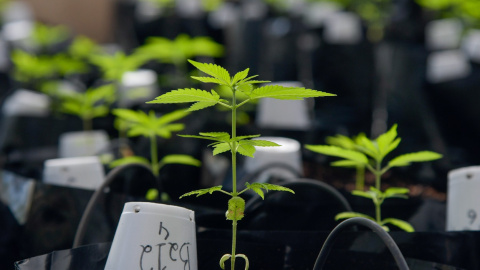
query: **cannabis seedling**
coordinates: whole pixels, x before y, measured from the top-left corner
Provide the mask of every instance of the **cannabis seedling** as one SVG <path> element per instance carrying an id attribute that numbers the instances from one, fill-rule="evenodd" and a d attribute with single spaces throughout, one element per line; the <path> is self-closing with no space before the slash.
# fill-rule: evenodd
<path id="1" fill-rule="evenodd" d="M 185 74 L 187 74 L 187 60 L 200 56 L 209 57 L 220 57 L 224 54 L 224 49 L 222 45 L 217 43 L 209 37 L 202 36 L 196 37 L 191 37 L 185 34 L 181 34 L 172 40 L 162 37 L 151 37 L 147 38 L 146 43 L 135 50 L 135 54 L 145 62 L 152 60 L 158 61 L 161 63 L 171 64 L 175 66 L 175 71 L 174 76 L 167 75 L 165 80 L 173 85 L 179 86 L 183 86 L 187 83 L 185 79 Z"/>
<path id="2" fill-rule="evenodd" d="M 143 157 L 137 156 L 129 156 L 113 161 L 110 165 L 110 167 L 120 166 L 125 164 L 134 163 L 143 164 L 150 168 L 153 174 L 158 178 L 160 169 L 165 165 L 175 163 L 196 166 L 200 166 L 200 161 L 188 155 L 170 155 L 164 156 L 159 162 L 158 158 L 157 137 L 161 137 L 167 139 L 171 137 L 173 132 L 177 132 L 184 129 L 184 124 L 180 123 L 171 123 L 181 119 L 190 113 L 183 110 L 179 110 L 157 117 L 153 111 L 149 111 L 149 115 L 140 110 L 136 111 L 128 109 L 115 109 L 111 112 L 118 117 L 121 121 L 118 128 L 127 128 L 127 136 L 131 137 L 142 136 L 146 137 L 150 139 L 150 151 L 151 161 Z"/>
<path id="3" fill-rule="evenodd" d="M 180 197 L 195 195 L 198 196 L 219 191 L 231 197 L 228 202 L 228 209 L 226 213 L 226 219 L 232 221 L 232 251 L 221 258 L 220 265 L 223 270 L 226 260 L 231 259 L 231 269 L 235 269 L 235 259 L 239 257 L 245 259 L 248 270 L 248 258 L 242 254 L 236 254 L 236 242 L 237 222 L 244 217 L 245 201 L 239 196 L 250 189 L 263 198 L 264 190 L 273 190 L 286 191 L 294 193 L 291 189 L 276 185 L 265 183 L 246 183 L 246 187 L 240 191 L 237 190 L 236 171 L 237 153 L 250 157 L 254 156 L 256 146 L 265 147 L 280 146 L 276 143 L 264 140 L 250 140 L 261 135 L 237 136 L 236 126 L 237 122 L 237 109 L 249 102 L 263 98 L 271 98 L 287 100 L 298 100 L 311 97 L 334 96 L 333 94 L 309 89 L 294 87 L 287 87 L 276 85 L 267 85 L 254 89 L 253 85 L 268 82 L 255 80 L 256 75 L 248 77 L 249 68 L 236 73 L 232 78 L 227 70 L 220 66 L 213 64 L 201 63 L 189 60 L 192 65 L 210 77 L 200 77 L 192 76 L 192 78 L 205 83 L 215 83 L 229 88 L 231 92 L 231 98 L 230 102 L 221 98 L 214 90 L 209 91 L 197 89 L 178 89 L 166 93 L 149 102 L 161 104 L 176 103 L 195 103 L 186 111 L 194 111 L 218 105 L 222 106 L 231 110 L 231 135 L 227 132 L 203 132 L 198 135 L 181 135 L 182 137 L 197 138 L 213 141 L 213 155 L 231 151 L 232 181 L 232 192 L 224 190 L 219 186 L 188 192 Z M 237 101 L 237 93 L 244 93 L 248 98 L 240 102 Z"/>
<path id="4" fill-rule="evenodd" d="M 93 88 L 87 89 L 84 93 L 72 92 L 60 96 L 62 100 L 60 111 L 69 114 L 76 115 L 82 119 L 83 125 L 83 129 L 87 131 L 92 129 L 92 119 L 105 116 L 109 113 L 111 104 L 115 101 L 115 92 L 112 84 L 108 84 Z"/>
<path id="5" fill-rule="evenodd" d="M 400 155 L 390 160 L 386 165 L 382 164 L 385 156 L 398 147 L 401 139 L 397 137 L 397 125 L 394 125 L 390 130 L 373 140 L 368 139 L 365 135 L 359 135 L 355 142 L 355 149 L 346 149 L 338 146 L 330 145 L 306 145 L 305 147 L 310 150 L 321 154 L 343 158 L 343 160 L 333 162 L 331 166 L 348 167 L 352 167 L 363 166 L 375 175 L 375 186 L 370 187 L 370 191 L 355 190 L 351 193 L 354 195 L 368 198 L 372 200 L 375 206 L 375 218 L 369 216 L 364 214 L 353 212 L 344 212 L 337 215 L 335 219 L 345 219 L 355 217 L 363 217 L 374 221 L 388 231 L 387 223 L 398 227 L 403 230 L 410 232 L 414 231 L 413 227 L 405 221 L 394 218 L 388 218 L 382 219 L 381 214 L 381 206 L 385 199 L 390 198 L 408 198 L 409 189 L 405 188 L 393 187 L 387 188 L 383 193 L 381 190 L 381 178 L 383 174 L 393 167 L 401 167 L 410 165 L 413 162 L 423 162 L 436 160 L 442 157 L 440 154 L 429 151 L 422 151 Z"/>

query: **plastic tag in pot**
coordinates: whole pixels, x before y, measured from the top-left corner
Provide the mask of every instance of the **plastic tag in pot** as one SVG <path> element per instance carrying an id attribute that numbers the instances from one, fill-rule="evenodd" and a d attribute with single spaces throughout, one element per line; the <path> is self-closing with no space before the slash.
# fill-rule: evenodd
<path id="1" fill-rule="evenodd" d="M 448 175 L 447 209 L 447 231 L 476 230 L 480 230 L 480 198 L 478 195 L 478 190 L 480 190 L 480 166 L 471 166 L 450 171 Z"/>
<path id="2" fill-rule="evenodd" d="M 156 269 L 160 269 L 197 270 L 197 265 L 196 237 L 195 232 L 194 212 L 188 209 L 175 206 L 142 202 L 132 202 L 126 203 L 118 225 L 106 265 L 105 270 Z"/>

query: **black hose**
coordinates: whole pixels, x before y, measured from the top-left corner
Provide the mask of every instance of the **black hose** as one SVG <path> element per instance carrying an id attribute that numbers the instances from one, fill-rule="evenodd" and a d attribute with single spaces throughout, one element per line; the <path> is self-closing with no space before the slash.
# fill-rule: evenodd
<path id="1" fill-rule="evenodd" d="M 334 228 L 327 238 L 316 260 L 313 270 L 319 270 L 323 269 L 327 258 L 333 246 L 334 242 L 341 231 L 347 227 L 354 225 L 362 225 L 369 228 L 380 237 L 391 253 L 394 258 L 396 263 L 400 270 L 410 270 L 403 255 L 395 242 L 391 236 L 379 225 L 373 221 L 366 218 L 359 217 L 355 217 L 346 220 L 341 223 Z"/>
<path id="2" fill-rule="evenodd" d="M 135 163 L 131 163 L 116 167 L 109 172 L 106 177 L 105 180 L 101 186 L 95 190 L 88 203 L 81 218 L 79 225 L 78 225 L 73 244 L 73 248 L 79 247 L 84 237 L 86 231 L 87 225 L 90 219 L 92 211 L 97 202 L 101 197 L 102 194 L 106 192 L 106 188 L 110 186 L 117 178 L 117 176 L 125 170 L 131 167 L 137 166 L 146 169 L 151 172 L 151 170 L 148 166 L 141 164 Z M 154 183 L 157 185 L 159 183 Z"/>

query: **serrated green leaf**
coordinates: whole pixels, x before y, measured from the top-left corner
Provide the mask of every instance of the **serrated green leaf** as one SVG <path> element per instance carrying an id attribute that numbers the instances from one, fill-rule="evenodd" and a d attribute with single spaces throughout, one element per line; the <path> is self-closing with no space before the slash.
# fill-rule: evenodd
<path id="1" fill-rule="evenodd" d="M 289 193 L 295 194 L 295 192 L 291 189 L 283 186 L 272 184 L 267 183 L 263 183 L 263 185 L 267 190 L 282 191 L 291 192 Z"/>
<path id="2" fill-rule="evenodd" d="M 207 108 L 213 106 L 214 106 L 219 102 L 197 102 L 190 106 L 187 110 L 189 112 L 195 111 Z"/>
<path id="3" fill-rule="evenodd" d="M 201 161 L 189 155 L 173 154 L 165 156 L 159 161 L 160 166 L 162 166 L 168 164 L 178 164 L 189 165 L 198 167 L 201 166 Z"/>
<path id="4" fill-rule="evenodd" d="M 264 193 L 261 188 L 257 187 L 250 187 L 250 189 L 256 193 L 263 199 L 264 199 Z"/>
<path id="5" fill-rule="evenodd" d="M 229 85 L 231 80 L 230 76 L 227 70 L 224 68 L 218 65 L 207 63 L 202 63 L 191 60 L 187 60 L 198 69 L 203 72 L 209 75 L 222 81 L 222 84 Z"/>
<path id="6" fill-rule="evenodd" d="M 408 195 L 407 194 L 411 191 L 407 188 L 395 187 L 390 187 L 383 192 L 385 198 L 394 198 L 392 197 L 398 198 L 402 198 L 407 199 L 408 197 Z"/>
<path id="7" fill-rule="evenodd" d="M 204 102 L 219 102 L 220 96 L 213 90 L 210 92 L 204 90 L 191 88 L 191 89 L 186 88 L 184 89 L 173 90 L 162 95 L 153 100 L 145 103 L 154 103 L 152 104 L 158 103 L 162 104 L 177 103 Z"/>
<path id="8" fill-rule="evenodd" d="M 148 118 L 146 114 L 140 111 L 137 112 L 129 109 L 114 109 L 111 113 L 123 119 L 128 121 L 137 122 L 148 121 Z"/>
<path id="9" fill-rule="evenodd" d="M 252 157 L 252 158 L 255 156 L 253 156 L 256 151 L 255 147 L 249 144 L 244 143 L 242 143 L 246 141 L 240 141 L 238 144 L 237 148 L 237 152 L 245 156 Z"/>
<path id="10" fill-rule="evenodd" d="M 160 125 L 172 122 L 183 118 L 190 114 L 190 113 L 182 109 L 180 110 L 176 110 L 172 112 L 168 113 L 165 114 L 158 118 L 156 118 L 156 124 L 159 125 Z"/>
<path id="11" fill-rule="evenodd" d="M 397 126 L 396 124 L 391 127 L 391 129 L 386 132 L 385 133 L 380 135 L 376 140 L 376 141 L 380 155 L 381 160 L 382 159 L 392 150 L 396 148 L 396 146 L 392 148 L 392 144 L 394 144 L 397 136 Z M 399 141 L 395 143 L 398 145 Z"/>
<path id="12" fill-rule="evenodd" d="M 253 145 L 251 146 L 268 147 L 273 147 L 282 146 L 278 144 L 277 143 L 265 140 L 260 140 L 254 139 L 256 140 L 243 140 L 239 142 L 243 144 Z"/>
<path id="13" fill-rule="evenodd" d="M 388 131 L 378 136 L 376 140 L 378 146 L 381 151 L 382 151 L 388 148 L 388 147 L 394 140 L 397 136 L 397 124 L 394 124 Z"/>
<path id="14" fill-rule="evenodd" d="M 339 157 L 347 159 L 356 162 L 361 165 L 363 164 L 364 165 L 368 164 L 368 158 L 362 153 L 357 151 L 345 149 L 342 148 L 337 146 L 321 145 L 306 145 L 305 148 L 314 152 L 320 153 L 326 155 Z"/>
<path id="15" fill-rule="evenodd" d="M 230 144 L 226 143 L 221 143 L 214 145 L 213 155 L 215 155 L 226 152 L 231 150 Z"/>
<path id="16" fill-rule="evenodd" d="M 387 224 L 391 224 L 407 232 L 414 232 L 415 230 L 412 225 L 405 221 L 399 219 L 391 218 L 387 218 L 382 220 L 382 225 Z"/>
<path id="17" fill-rule="evenodd" d="M 337 135 L 335 136 L 329 136 L 326 138 L 326 142 L 331 145 L 337 146 L 350 150 L 354 150 L 356 146 L 356 143 L 350 138 L 346 136 L 342 135 Z"/>
<path id="18" fill-rule="evenodd" d="M 155 128 L 158 130 L 159 129 L 164 129 L 169 131 L 170 132 L 177 132 L 183 130 L 185 128 L 185 124 L 181 123 L 172 123 L 174 124 L 169 124 Z"/>
<path id="19" fill-rule="evenodd" d="M 260 80 L 249 80 L 251 81 L 246 81 L 246 83 L 251 84 L 258 84 L 265 83 L 269 83 L 272 81 Z"/>
<path id="20" fill-rule="evenodd" d="M 180 198 L 186 197 L 187 196 L 196 195 L 196 197 L 207 194 L 207 193 L 212 194 L 213 192 L 222 190 L 222 186 L 220 185 L 218 186 L 216 186 L 209 188 L 197 190 L 192 191 L 184 194 L 179 197 Z"/>
<path id="21" fill-rule="evenodd" d="M 248 98 L 251 93 L 253 89 L 253 86 L 250 84 L 244 84 L 237 86 L 236 90 L 237 90 L 242 94 Z"/>
<path id="22" fill-rule="evenodd" d="M 186 138 L 193 138 L 202 139 L 211 140 L 219 142 L 226 142 L 228 141 L 228 137 L 227 140 L 222 140 L 222 138 L 211 137 L 209 136 L 192 135 L 185 135 L 179 134 L 178 136 Z"/>
<path id="23" fill-rule="evenodd" d="M 250 94 L 250 99 L 271 98 L 286 100 L 300 100 L 304 98 L 314 97 L 329 96 L 336 96 L 332 94 L 315 90 L 302 88 L 290 87 L 286 87 L 278 85 L 266 85 L 253 90 Z"/>
<path id="24" fill-rule="evenodd" d="M 265 183 L 255 183 L 249 184 L 248 182 L 244 185 L 248 188 L 246 189 L 253 189 L 251 190 L 258 189 L 264 189 L 267 191 L 271 190 L 276 191 L 282 191 L 291 192 L 289 193 L 295 194 L 295 193 L 292 189 L 282 186 L 273 184 Z M 262 196 L 261 196 L 262 198 L 264 197 Z"/>
<path id="25" fill-rule="evenodd" d="M 375 159 L 377 159 L 379 157 L 379 153 L 378 149 L 372 141 L 368 138 L 367 138 L 365 134 L 360 134 L 357 138 L 357 142 L 358 150 Z"/>
<path id="26" fill-rule="evenodd" d="M 408 166 L 411 162 L 423 162 L 436 160 L 441 158 L 443 156 L 442 155 L 435 152 L 427 151 L 419 151 L 421 152 L 410 153 L 398 156 L 390 161 L 387 166 L 394 167 Z"/>
<path id="27" fill-rule="evenodd" d="M 335 220 L 347 219 L 356 217 L 360 217 L 365 218 L 370 220 L 375 221 L 375 219 L 367 215 L 361 213 L 355 212 L 341 212 L 335 216 Z"/>
<path id="28" fill-rule="evenodd" d="M 359 165 L 359 163 L 355 161 L 349 160 L 341 160 L 339 161 L 331 162 L 330 165 L 336 167 L 344 167 L 348 168 L 360 166 L 366 166 L 364 165 Z"/>
<path id="29" fill-rule="evenodd" d="M 112 168 L 128 164 L 142 164 L 148 166 L 146 167 L 150 167 L 150 163 L 146 158 L 138 156 L 128 156 L 130 157 L 126 157 L 112 161 L 109 165 L 110 168 Z"/>
<path id="30" fill-rule="evenodd" d="M 254 138 L 262 136 L 258 134 L 256 135 L 251 135 L 237 136 L 235 140 L 236 141 L 245 140 L 243 139 Z"/>
<path id="31" fill-rule="evenodd" d="M 131 137 L 142 136 L 148 137 L 152 134 L 156 132 L 152 130 L 148 127 L 137 125 L 135 126 L 131 126 L 127 132 L 127 136 Z"/>
<path id="32" fill-rule="evenodd" d="M 352 195 L 363 197 L 373 200 L 376 196 L 375 192 L 371 191 L 354 190 L 352 191 Z"/>
<path id="33" fill-rule="evenodd" d="M 199 81 L 206 83 L 214 83 L 222 85 L 224 85 L 224 82 L 221 80 L 216 78 L 210 77 L 205 77 L 191 76 L 191 78 L 192 78 Z"/>
<path id="34" fill-rule="evenodd" d="M 242 80 L 246 78 L 248 74 L 249 70 L 249 68 L 248 68 L 244 70 L 235 74 L 231 82 L 231 85 L 233 85 Z"/>

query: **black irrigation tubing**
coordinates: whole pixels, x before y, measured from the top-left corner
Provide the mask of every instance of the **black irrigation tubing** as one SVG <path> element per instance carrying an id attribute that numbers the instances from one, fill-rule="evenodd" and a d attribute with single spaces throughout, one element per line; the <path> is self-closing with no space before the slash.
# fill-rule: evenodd
<path id="1" fill-rule="evenodd" d="M 80 246 L 85 234 L 88 222 L 89 222 L 92 211 L 97 202 L 101 197 L 105 191 L 107 187 L 108 187 L 116 180 L 118 175 L 122 173 L 125 169 L 136 166 L 144 168 L 151 172 L 151 170 L 148 166 L 141 164 L 135 163 L 131 163 L 116 167 L 109 172 L 106 177 L 105 180 L 101 186 L 95 190 L 86 207 L 79 223 L 75 236 L 73 244 L 73 249 Z"/>
<path id="2" fill-rule="evenodd" d="M 327 238 L 318 256 L 314 266 L 313 270 L 319 270 L 323 269 L 327 258 L 332 248 L 337 236 L 347 227 L 354 225 L 362 225 L 369 228 L 380 237 L 391 253 L 394 258 L 396 263 L 400 270 L 410 270 L 403 255 L 395 242 L 391 236 L 379 225 L 373 221 L 365 218 L 359 217 L 355 217 L 346 220 L 341 223 L 334 228 Z"/>

